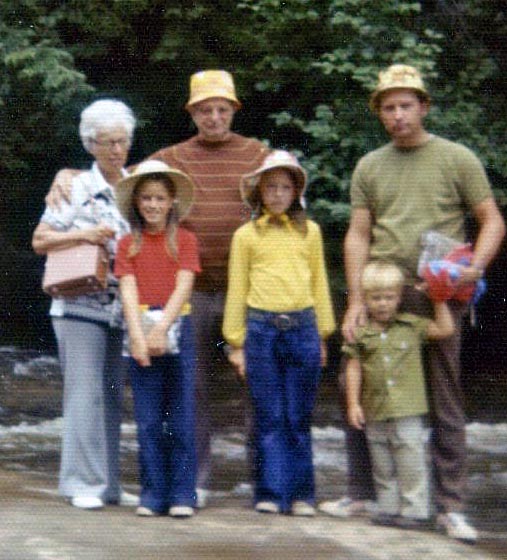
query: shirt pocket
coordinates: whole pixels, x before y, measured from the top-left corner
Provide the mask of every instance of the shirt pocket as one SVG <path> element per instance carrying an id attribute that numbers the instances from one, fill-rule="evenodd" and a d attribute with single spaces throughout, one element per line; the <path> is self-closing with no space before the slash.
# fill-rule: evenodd
<path id="1" fill-rule="evenodd" d="M 385 355 L 389 357 L 389 368 L 393 376 L 397 376 L 403 373 L 409 362 L 412 363 L 412 357 L 414 352 L 420 352 L 414 340 L 404 338 L 401 340 L 390 341 L 386 348 Z"/>

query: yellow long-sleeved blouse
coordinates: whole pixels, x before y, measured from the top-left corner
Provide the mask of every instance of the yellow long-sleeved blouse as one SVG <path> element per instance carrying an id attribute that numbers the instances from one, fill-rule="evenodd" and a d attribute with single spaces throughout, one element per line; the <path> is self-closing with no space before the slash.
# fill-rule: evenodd
<path id="1" fill-rule="evenodd" d="M 228 273 L 228 283 L 223 330 L 226 341 L 234 347 L 243 347 L 246 331 L 246 318 L 247 306 L 267 311 L 281 313 L 314 307 L 317 319 L 318 330 L 322 339 L 327 337 L 336 329 L 324 258 L 322 236 L 320 228 L 314 221 L 307 220 L 307 234 L 300 232 L 286 216 L 282 216 L 283 224 L 277 225 L 270 222 L 270 216 L 265 214 L 255 222 L 250 222 L 239 228 L 235 233 L 232 241 Z"/>

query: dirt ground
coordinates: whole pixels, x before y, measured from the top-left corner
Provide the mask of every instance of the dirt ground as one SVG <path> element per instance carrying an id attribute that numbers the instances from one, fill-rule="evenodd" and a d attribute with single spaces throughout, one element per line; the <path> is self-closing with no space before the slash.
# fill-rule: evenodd
<path id="1" fill-rule="evenodd" d="M 56 483 L 40 476 L 0 471 L 0 505 L 2 522 L 0 526 L 0 560 L 151 560 L 164 558 L 181 560 L 222 559 L 261 560 L 265 559 L 366 560 L 485 560 L 506 558 L 506 533 L 490 533 L 482 535 L 482 541 L 474 546 L 457 543 L 435 532 L 402 531 L 371 526 L 366 518 L 338 520 L 320 515 L 311 519 L 263 515 L 254 512 L 242 498 L 217 499 L 192 519 L 176 520 L 170 518 L 140 519 L 128 508 L 110 506 L 101 511 L 89 512 L 72 508 L 56 495 Z"/>

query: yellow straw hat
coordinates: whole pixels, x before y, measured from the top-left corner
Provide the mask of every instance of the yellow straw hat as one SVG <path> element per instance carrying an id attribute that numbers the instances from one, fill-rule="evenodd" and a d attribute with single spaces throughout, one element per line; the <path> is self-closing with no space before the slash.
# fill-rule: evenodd
<path id="1" fill-rule="evenodd" d="M 307 174 L 294 155 L 287 151 L 283 150 L 275 150 L 267 155 L 260 167 L 253 172 L 242 177 L 240 187 L 241 195 L 245 203 L 253 208 L 256 205 L 253 199 L 260 181 L 261 175 L 265 172 L 277 168 L 283 168 L 291 170 L 294 174 L 298 195 L 301 201 L 303 198 L 307 183 Z"/>
<path id="2" fill-rule="evenodd" d="M 371 111 L 377 111 L 379 105 L 381 94 L 392 89 L 410 89 L 415 91 L 423 96 L 428 103 L 430 100 L 430 96 L 425 86 L 420 73 L 415 67 L 403 64 L 395 64 L 380 72 L 378 76 L 378 83 L 370 98 L 369 104 Z"/>
<path id="3" fill-rule="evenodd" d="M 175 201 L 177 201 L 179 218 L 181 219 L 187 215 L 193 203 L 194 185 L 189 176 L 182 172 L 169 166 L 163 162 L 158 160 L 148 160 L 139 164 L 135 169 L 132 174 L 119 182 L 115 187 L 116 200 L 117 206 L 123 216 L 128 220 L 134 191 L 140 179 L 144 176 L 154 174 L 168 175 L 175 187 Z"/>
<path id="4" fill-rule="evenodd" d="M 238 110 L 241 108 L 241 104 L 236 95 L 233 78 L 231 74 L 222 70 L 207 70 L 198 72 L 192 75 L 190 81 L 190 97 L 185 107 L 188 110 L 193 105 L 210 98 L 224 98 L 232 102 Z"/>

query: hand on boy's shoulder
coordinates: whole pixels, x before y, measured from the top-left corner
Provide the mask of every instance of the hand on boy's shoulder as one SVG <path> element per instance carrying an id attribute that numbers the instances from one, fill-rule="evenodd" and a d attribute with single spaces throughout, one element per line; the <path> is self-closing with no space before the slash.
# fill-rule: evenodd
<path id="1" fill-rule="evenodd" d="M 54 209 L 59 209 L 63 204 L 65 202 L 69 203 L 71 199 L 72 183 L 73 178 L 82 172 L 81 170 L 71 169 L 61 169 L 55 176 L 45 199 L 47 206 Z"/>

